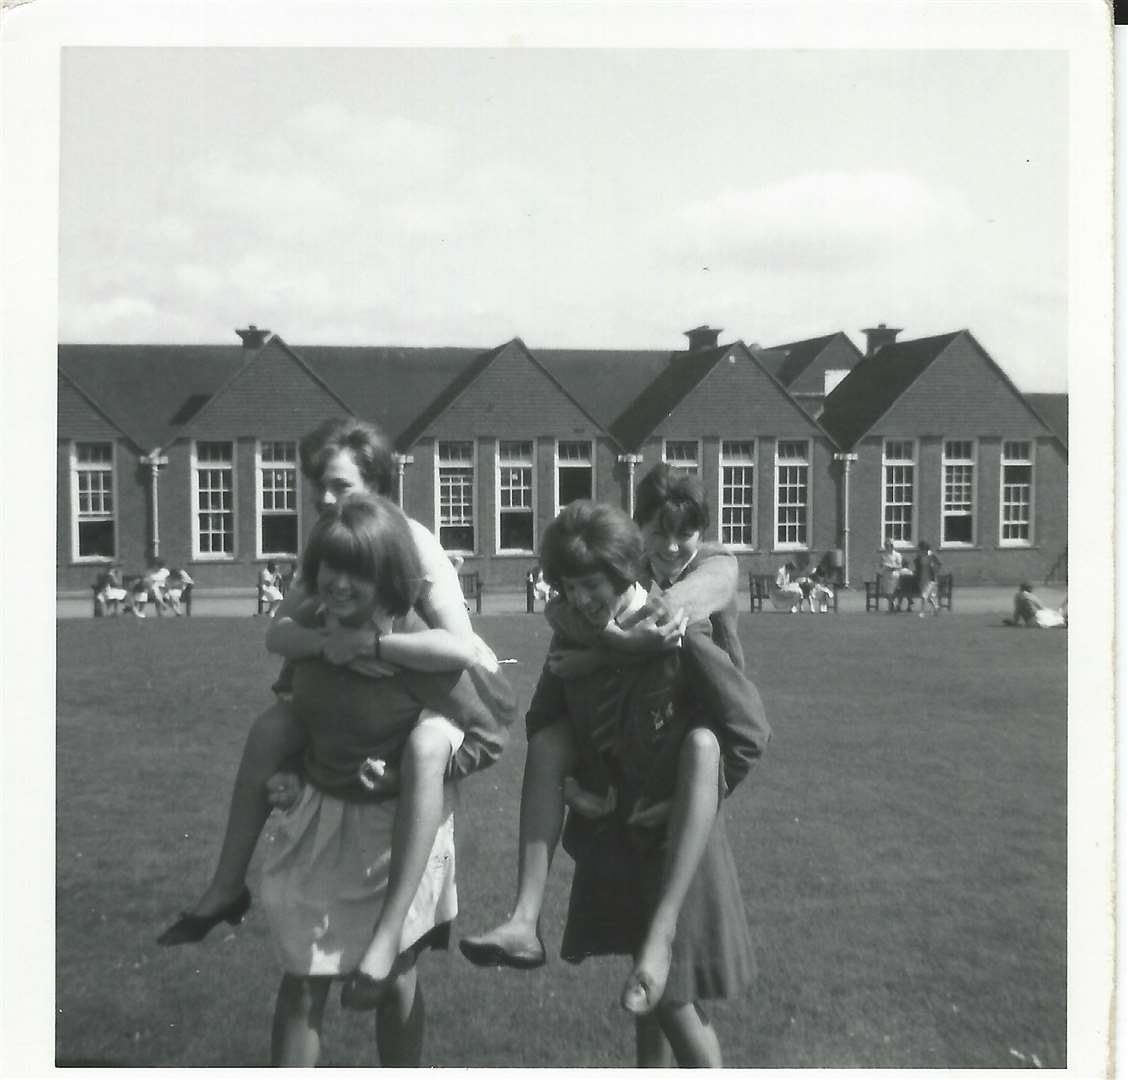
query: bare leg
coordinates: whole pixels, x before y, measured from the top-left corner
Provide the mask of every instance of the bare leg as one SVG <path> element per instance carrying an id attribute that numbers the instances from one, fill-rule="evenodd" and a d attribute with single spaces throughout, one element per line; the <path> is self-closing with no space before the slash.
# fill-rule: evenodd
<path id="1" fill-rule="evenodd" d="M 659 1008 L 658 1017 L 663 1031 L 668 1039 L 678 1066 L 684 1068 L 722 1068 L 723 1064 L 719 1042 L 714 1028 L 695 1003 L 688 1003 Z"/>
<path id="2" fill-rule="evenodd" d="M 425 1007 L 416 967 L 413 961 L 411 966 L 400 972 L 393 981 L 389 992 L 376 1013 L 376 1037 L 381 1065 L 385 1067 L 418 1068 L 421 1062 L 425 1022 Z"/>
<path id="3" fill-rule="evenodd" d="M 476 962 L 500 962 L 481 958 L 492 951 L 544 958 L 537 931 L 550 867 L 563 823 L 564 807 L 563 780 L 573 769 L 576 753 L 572 732 L 564 720 L 538 731 L 528 742 L 521 799 L 517 896 L 513 912 L 507 920 L 486 934 L 462 940 L 463 953 Z"/>
<path id="4" fill-rule="evenodd" d="M 637 1014 L 648 1012 L 657 1006 L 663 995 L 671 961 L 671 949 L 681 908 L 709 840 L 719 807 L 720 748 L 715 734 L 707 728 L 692 728 L 686 736 L 679 755 L 676 786 L 668 828 L 662 892 L 636 959 L 635 967 L 623 991 L 622 1004 L 627 1010 Z"/>
<path id="5" fill-rule="evenodd" d="M 283 768 L 288 758 L 303 748 L 304 733 L 289 703 L 278 701 L 256 718 L 247 737 L 233 789 L 223 844 L 211 882 L 192 910 L 192 914 L 209 915 L 233 901 L 243 889 L 247 871 L 260 835 L 271 809 L 267 799 L 266 783 L 273 774 Z"/>
<path id="6" fill-rule="evenodd" d="M 388 978 L 400 953 L 404 922 L 420 884 L 442 820 L 444 775 L 451 753 L 451 741 L 441 728 L 420 724 L 413 729 L 401 756 L 399 797 L 394 819 L 387 890 L 373 938 L 357 968 L 371 980 L 351 983 L 341 1001 L 349 1009 L 375 1008 L 386 989 L 381 983 Z"/>
<path id="7" fill-rule="evenodd" d="M 278 991 L 272 1028 L 271 1065 L 278 1067 L 314 1067 L 319 1056 L 322 1019 L 329 988 L 329 980 L 325 978 L 304 978 L 284 973 Z"/>
<path id="8" fill-rule="evenodd" d="M 673 1050 L 656 1016 L 650 1015 L 637 1017 L 635 1023 L 636 1047 L 636 1067 L 641 1068 L 672 1068 L 674 1064 Z"/>

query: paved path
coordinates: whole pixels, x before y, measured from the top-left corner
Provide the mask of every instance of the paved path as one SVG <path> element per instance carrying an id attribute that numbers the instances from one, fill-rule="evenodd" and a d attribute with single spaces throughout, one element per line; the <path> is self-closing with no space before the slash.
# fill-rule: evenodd
<path id="1" fill-rule="evenodd" d="M 256 594 L 252 591 L 233 594 L 228 590 L 196 590 L 193 600 L 193 615 L 251 618 L 256 608 Z M 980 614 L 996 612 L 1002 617 L 1010 614 L 1015 589 L 990 586 L 960 588 L 956 586 L 953 609 L 954 614 Z M 485 592 L 483 599 L 483 615 L 520 613 L 525 611 L 525 595 L 523 590 Z M 57 599 L 57 618 L 87 618 L 93 616 L 90 594 L 61 594 Z M 864 614 L 864 589 L 842 590 L 839 595 L 839 615 Z M 1063 587 L 1036 588 L 1036 595 L 1047 605 L 1058 606 L 1066 593 Z M 758 618 L 788 617 L 788 613 L 766 610 Z M 741 596 L 740 610 L 748 612 L 747 594 Z M 150 605 L 150 619 L 155 618 Z"/>

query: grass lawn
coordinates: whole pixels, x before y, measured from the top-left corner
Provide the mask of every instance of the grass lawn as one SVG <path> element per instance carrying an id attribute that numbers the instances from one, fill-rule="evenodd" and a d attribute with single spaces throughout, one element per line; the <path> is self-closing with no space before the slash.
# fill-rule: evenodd
<path id="1" fill-rule="evenodd" d="M 1066 1065 L 1066 633 L 1008 630 L 989 615 L 792 617 L 742 615 L 744 647 L 776 733 L 767 756 L 729 802 L 729 832 L 759 948 L 760 980 L 743 999 L 710 1007 L 729 1066 L 765 1068 L 983 1068 Z M 256 907 L 239 930 L 217 929 L 202 946 L 165 950 L 153 944 L 158 931 L 203 888 L 218 846 L 231 781 L 250 718 L 267 703 L 276 664 L 262 649 L 262 621 L 198 618 L 175 620 L 78 620 L 58 623 L 56 1052 L 59 1062 L 132 1066 L 258 1066 L 268 1062 L 270 1017 L 279 972 L 262 912 Z M 551 886 L 545 928 L 551 963 L 537 972 L 479 971 L 453 950 L 421 961 L 429 1020 L 424 1061 L 439 1066 L 627 1066 L 634 1060 L 632 1027 L 616 1003 L 627 960 L 597 960 L 571 967 L 557 958 L 572 864 L 561 854 Z M 524 736 L 518 729 L 502 762 L 463 784 L 459 824 L 460 934 L 481 930 L 505 913 L 511 900 Z M 527 703 L 548 642 L 543 619 L 514 614 L 476 620 L 499 654 L 521 660 L 506 669 Z M 334 995 L 326 1016 L 323 1065 L 375 1064 L 370 1019 L 340 1012 Z"/>

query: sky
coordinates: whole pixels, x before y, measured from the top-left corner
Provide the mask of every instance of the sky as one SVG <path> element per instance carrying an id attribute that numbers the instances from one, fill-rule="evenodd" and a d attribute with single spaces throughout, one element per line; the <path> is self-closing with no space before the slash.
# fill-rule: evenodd
<path id="1" fill-rule="evenodd" d="M 863 328 L 882 322 L 903 329 L 902 340 L 968 328 L 1024 392 L 1066 390 L 1068 269 L 1068 55 L 1059 51 L 862 50 L 65 48 L 61 85 L 59 339 L 64 342 L 238 343 L 234 330 L 255 322 L 295 344 L 494 345 L 519 335 L 530 347 L 677 349 L 685 329 L 704 323 L 724 329 L 721 338 L 769 346 L 844 330 L 864 346 Z"/>

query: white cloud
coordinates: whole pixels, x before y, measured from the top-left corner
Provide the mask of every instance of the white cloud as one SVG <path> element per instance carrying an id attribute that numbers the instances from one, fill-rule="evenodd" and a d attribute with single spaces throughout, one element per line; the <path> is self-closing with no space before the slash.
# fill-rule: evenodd
<path id="1" fill-rule="evenodd" d="M 908 175 L 890 172 L 846 173 L 804 173 L 774 184 L 752 188 L 729 188 L 685 206 L 671 218 L 652 226 L 671 253 L 688 253 L 710 265 L 771 265 L 778 270 L 841 266 L 879 259 L 907 245 L 919 244 L 965 221 L 968 213 L 959 198 Z"/>

